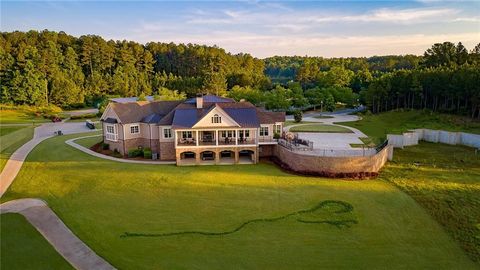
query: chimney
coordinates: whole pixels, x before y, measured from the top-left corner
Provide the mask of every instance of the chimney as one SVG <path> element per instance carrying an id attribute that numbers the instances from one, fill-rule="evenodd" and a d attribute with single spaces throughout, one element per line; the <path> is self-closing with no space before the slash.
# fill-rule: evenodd
<path id="1" fill-rule="evenodd" d="M 202 109 L 203 107 L 203 95 L 201 94 L 197 94 L 196 99 L 196 105 L 197 109 Z"/>

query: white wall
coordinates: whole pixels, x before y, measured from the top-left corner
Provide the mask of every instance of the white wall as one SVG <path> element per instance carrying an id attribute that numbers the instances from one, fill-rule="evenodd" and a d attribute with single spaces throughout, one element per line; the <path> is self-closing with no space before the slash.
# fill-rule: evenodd
<path id="1" fill-rule="evenodd" d="M 420 129 L 415 129 L 415 130 L 399 135 L 388 134 L 387 138 L 390 144 L 397 148 L 403 148 L 404 146 L 417 145 L 419 140 L 421 140 L 429 142 L 442 143 L 453 145 L 457 145 L 457 144 L 480 148 L 480 135 L 461 132 L 452 132 L 440 130 Z"/>

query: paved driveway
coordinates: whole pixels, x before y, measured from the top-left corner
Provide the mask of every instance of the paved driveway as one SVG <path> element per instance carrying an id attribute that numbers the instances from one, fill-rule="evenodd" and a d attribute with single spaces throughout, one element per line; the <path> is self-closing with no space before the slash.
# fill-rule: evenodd
<path id="1" fill-rule="evenodd" d="M 50 136 L 54 135 L 54 132 L 60 130 L 65 134 L 70 134 L 87 132 L 92 131 L 92 130 L 86 127 L 85 122 L 60 122 L 56 123 L 50 123 L 44 124 L 36 128 L 35 129 L 35 138 L 41 138 Z"/>

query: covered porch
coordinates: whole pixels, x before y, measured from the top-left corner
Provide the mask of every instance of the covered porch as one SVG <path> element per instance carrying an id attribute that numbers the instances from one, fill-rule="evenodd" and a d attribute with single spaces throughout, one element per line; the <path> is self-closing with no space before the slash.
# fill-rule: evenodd
<path id="1" fill-rule="evenodd" d="M 258 141 L 256 129 L 221 129 L 217 130 L 177 130 L 175 136 L 175 140 L 176 146 L 212 146 L 245 145 L 255 145 Z"/>

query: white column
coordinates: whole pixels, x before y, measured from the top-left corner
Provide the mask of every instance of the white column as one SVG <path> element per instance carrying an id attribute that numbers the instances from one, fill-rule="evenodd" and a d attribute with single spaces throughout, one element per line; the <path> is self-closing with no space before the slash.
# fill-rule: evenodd
<path id="1" fill-rule="evenodd" d="M 235 133 L 235 145 L 238 145 L 238 131 L 236 128 Z"/>
<path id="2" fill-rule="evenodd" d="M 216 142 L 216 146 L 218 146 L 218 133 L 219 135 L 218 130 L 215 130 L 215 136 Z"/>
<path id="3" fill-rule="evenodd" d="M 177 148 L 178 144 L 178 140 L 177 137 L 178 139 L 177 133 L 178 135 L 178 131 L 174 131 L 173 133 L 175 144 L 175 148 Z"/>
<path id="4" fill-rule="evenodd" d="M 199 146 L 199 138 L 198 133 L 199 135 L 198 129 L 196 132 L 196 146 Z"/>

